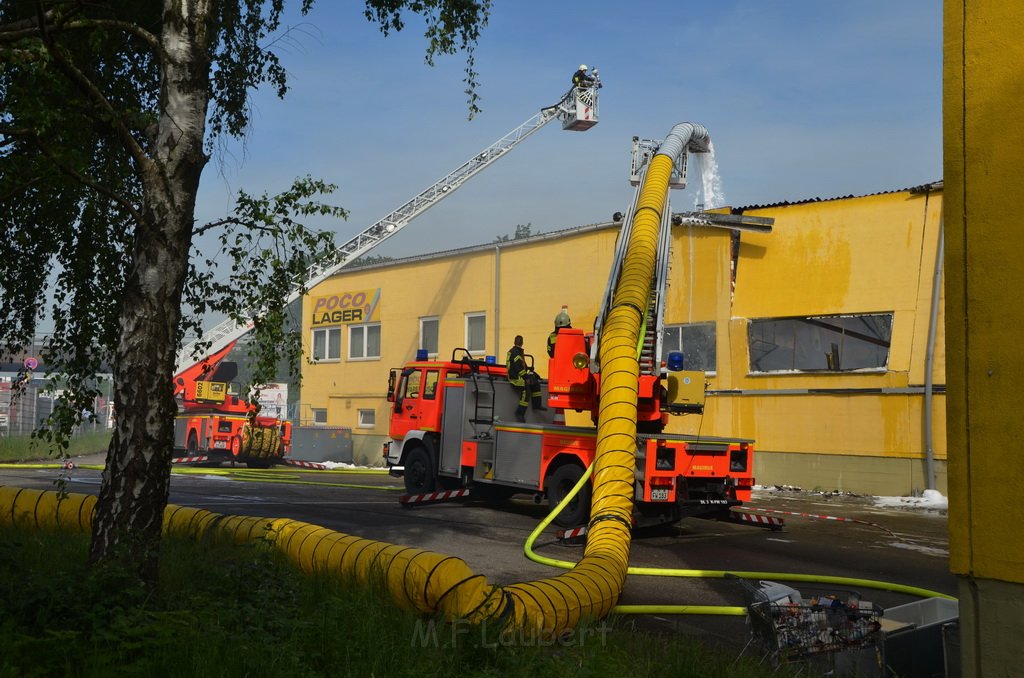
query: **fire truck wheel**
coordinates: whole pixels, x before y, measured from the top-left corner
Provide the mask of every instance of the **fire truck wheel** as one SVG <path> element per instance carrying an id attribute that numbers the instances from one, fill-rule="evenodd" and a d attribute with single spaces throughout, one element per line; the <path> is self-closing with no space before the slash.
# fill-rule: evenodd
<path id="1" fill-rule="evenodd" d="M 554 509 L 569 493 L 582 476 L 584 471 L 580 466 L 570 463 L 562 466 L 555 470 L 547 479 L 545 483 L 549 509 Z M 591 484 L 587 483 L 566 507 L 559 514 L 552 522 L 561 527 L 577 527 L 585 524 L 589 517 L 591 498 Z"/>
<path id="2" fill-rule="evenodd" d="M 404 476 L 404 482 L 407 493 L 414 495 L 429 493 L 435 491 L 436 484 L 432 460 L 424 448 L 418 446 L 410 450 L 405 461 Z"/>

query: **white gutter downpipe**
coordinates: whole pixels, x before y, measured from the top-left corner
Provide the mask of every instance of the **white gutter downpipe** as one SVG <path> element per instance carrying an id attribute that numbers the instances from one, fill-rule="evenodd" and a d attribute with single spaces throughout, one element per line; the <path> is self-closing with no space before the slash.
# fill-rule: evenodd
<path id="1" fill-rule="evenodd" d="M 933 447 L 932 416 L 933 386 L 933 371 L 940 295 L 943 271 L 944 249 L 944 217 L 940 216 L 939 230 L 935 265 L 934 269 L 930 319 L 928 337 L 925 367 L 925 382 L 923 407 L 924 411 L 923 419 L 926 463 L 926 477 L 927 489 L 936 490 L 934 451 Z"/>
<path id="2" fill-rule="evenodd" d="M 500 355 L 500 310 L 501 248 L 500 244 L 495 244 L 494 289 L 494 351 L 495 359 L 500 362 L 503 358 Z"/>

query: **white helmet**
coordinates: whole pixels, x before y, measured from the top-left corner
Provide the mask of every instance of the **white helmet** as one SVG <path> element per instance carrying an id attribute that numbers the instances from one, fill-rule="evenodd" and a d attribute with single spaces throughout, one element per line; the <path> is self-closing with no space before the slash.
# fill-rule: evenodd
<path id="1" fill-rule="evenodd" d="M 582 64 L 579 66 L 579 70 L 584 71 L 588 70 L 588 68 L 586 64 Z"/>

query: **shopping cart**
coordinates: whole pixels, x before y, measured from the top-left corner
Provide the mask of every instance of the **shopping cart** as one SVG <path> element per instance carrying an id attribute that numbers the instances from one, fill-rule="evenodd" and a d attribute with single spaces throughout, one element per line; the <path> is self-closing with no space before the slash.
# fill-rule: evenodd
<path id="1" fill-rule="evenodd" d="M 743 579 L 727 574 L 743 588 L 751 631 L 750 644 L 758 645 L 773 665 L 802 663 L 833 676 L 850 675 L 864 676 L 884 675 L 884 640 L 879 620 L 883 610 L 872 603 L 864 601 L 856 591 L 799 591 L 775 582 Z"/>

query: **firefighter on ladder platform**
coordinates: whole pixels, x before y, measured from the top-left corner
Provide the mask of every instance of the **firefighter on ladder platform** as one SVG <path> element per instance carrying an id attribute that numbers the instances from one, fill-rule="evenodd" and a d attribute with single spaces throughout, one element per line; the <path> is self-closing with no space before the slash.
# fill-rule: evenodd
<path id="1" fill-rule="evenodd" d="M 522 335 L 516 335 L 514 339 L 514 345 L 508 350 L 506 358 L 506 366 L 509 382 L 519 395 L 519 403 L 515 413 L 517 421 L 525 422 L 527 409 L 531 403 L 534 410 L 541 411 L 546 411 L 541 399 L 540 381 L 538 376 L 526 362 Z"/>
<path id="2" fill-rule="evenodd" d="M 598 70 L 595 68 L 592 76 L 589 72 L 587 64 L 581 64 L 578 69 L 572 76 L 572 84 L 577 87 L 600 87 L 600 82 L 598 78 Z"/>
<path id="3" fill-rule="evenodd" d="M 563 328 L 571 328 L 571 320 L 567 310 L 567 306 L 563 305 L 559 313 L 555 318 L 553 331 L 549 334 L 547 342 L 547 351 L 549 358 L 554 358 L 555 346 L 559 330 Z"/>

